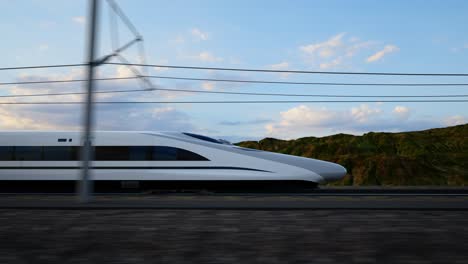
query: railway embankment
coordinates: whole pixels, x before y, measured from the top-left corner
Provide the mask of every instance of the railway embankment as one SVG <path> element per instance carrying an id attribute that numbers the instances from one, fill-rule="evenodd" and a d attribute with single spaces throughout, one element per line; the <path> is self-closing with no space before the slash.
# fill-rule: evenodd
<path id="1" fill-rule="evenodd" d="M 468 210 L 445 211 L 427 210 L 266 210 L 154 209 L 80 209 L 75 210 L 45 209 L 8 209 L 2 208 L 0 215 L 0 263 L 197 263 L 465 263 L 468 256 L 466 245 L 468 241 Z"/>
<path id="2" fill-rule="evenodd" d="M 324 194 L 164 194 L 97 194 L 91 203 L 80 203 L 74 194 L 0 194 L 0 263 L 267 263 L 465 263 L 468 256 L 466 245 L 468 241 L 468 195 L 461 193 L 432 194 L 420 193 L 374 195 Z"/>

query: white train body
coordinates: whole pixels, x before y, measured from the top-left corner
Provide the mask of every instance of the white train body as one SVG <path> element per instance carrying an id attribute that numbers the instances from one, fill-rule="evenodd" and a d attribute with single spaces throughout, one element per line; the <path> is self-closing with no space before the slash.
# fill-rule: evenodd
<path id="1" fill-rule="evenodd" d="M 95 149 L 95 158 L 92 162 L 92 179 L 96 181 L 304 181 L 318 183 L 340 179 L 345 175 L 346 171 L 341 165 L 313 159 L 242 148 L 201 136 L 185 133 L 163 132 L 112 132 L 98 131 L 93 134 L 92 144 Z M 79 151 L 82 141 L 80 132 L 58 132 L 17 131 L 13 132 L 0 132 L 0 181 L 75 181 L 79 179 L 81 165 Z"/>

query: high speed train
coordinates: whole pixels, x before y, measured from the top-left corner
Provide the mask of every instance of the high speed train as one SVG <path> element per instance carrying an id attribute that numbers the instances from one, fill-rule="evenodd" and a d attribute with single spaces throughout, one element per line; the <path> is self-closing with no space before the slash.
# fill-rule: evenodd
<path id="1" fill-rule="evenodd" d="M 117 132 L 95 131 L 93 135 L 92 142 L 94 154 L 91 164 L 91 178 L 96 186 L 105 183 L 119 185 L 124 188 L 157 187 L 189 188 L 186 186 L 214 186 L 230 184 L 244 184 L 251 187 L 261 188 L 273 185 L 284 187 L 293 184 L 301 186 L 315 186 L 320 183 L 341 179 L 346 173 L 346 169 L 338 164 L 319 160 L 238 147 L 226 141 L 190 133 L 168 132 Z M 10 131 L 0 133 L 0 185 L 11 184 L 19 186 L 27 183 L 44 187 L 56 185 L 60 183 L 73 183 L 80 178 L 80 152 L 83 135 L 79 132 L 66 132 Z"/>

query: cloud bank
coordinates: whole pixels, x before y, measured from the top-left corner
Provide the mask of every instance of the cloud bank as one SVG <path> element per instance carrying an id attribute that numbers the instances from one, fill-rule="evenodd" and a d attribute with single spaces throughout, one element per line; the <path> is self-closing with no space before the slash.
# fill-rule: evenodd
<path id="1" fill-rule="evenodd" d="M 296 106 L 280 113 L 278 118 L 274 121 L 265 125 L 266 134 L 271 137 L 289 139 L 307 136 L 323 136 L 338 133 L 347 133 L 359 135 L 371 131 L 379 131 L 394 132 L 418 130 L 444 126 L 464 124 L 468 121 L 466 117 L 459 115 L 446 117 L 441 120 L 437 120 L 433 118 L 421 118 L 413 117 L 409 108 L 405 106 L 396 106 L 391 113 L 387 113 L 378 106 L 372 106 L 365 104 L 349 108 L 348 110 L 334 110 L 323 107 L 320 108 L 303 105 Z"/>
<path id="2" fill-rule="evenodd" d="M 362 59 L 369 63 L 378 61 L 387 55 L 399 51 L 398 47 L 394 45 L 386 45 L 380 50 L 373 54 L 368 55 L 371 51 L 379 46 L 379 43 L 375 41 L 364 41 L 354 36 L 350 36 L 346 33 L 340 33 L 322 42 L 316 42 L 309 44 L 300 46 L 299 49 L 308 64 L 323 70 L 333 69 L 346 67 L 350 67 L 354 59 L 360 57 L 357 55 L 365 56 L 367 52 L 367 56 Z"/>
<path id="3" fill-rule="evenodd" d="M 385 55 L 399 51 L 399 48 L 393 45 L 387 45 L 381 50 L 372 55 L 367 58 L 367 62 L 370 63 L 378 61 L 382 59 Z"/>

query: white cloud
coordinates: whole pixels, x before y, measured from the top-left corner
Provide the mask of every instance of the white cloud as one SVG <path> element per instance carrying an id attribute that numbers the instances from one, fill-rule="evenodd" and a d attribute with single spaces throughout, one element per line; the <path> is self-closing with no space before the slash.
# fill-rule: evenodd
<path id="1" fill-rule="evenodd" d="M 343 42 L 342 40 L 343 36 L 347 33 L 341 33 L 332 37 L 326 41 L 318 43 L 311 44 L 303 46 L 300 47 L 301 50 L 306 53 L 310 55 L 314 55 L 318 52 L 322 57 L 327 57 L 333 54 L 337 48 L 343 46 Z"/>
<path id="2" fill-rule="evenodd" d="M 289 67 L 289 63 L 287 62 L 280 62 L 282 63 L 274 64 L 270 65 L 270 68 L 274 70 L 287 70 Z"/>
<path id="3" fill-rule="evenodd" d="M 193 56 L 189 56 L 193 59 L 200 60 L 198 61 L 205 62 L 219 62 L 223 61 L 223 58 L 219 57 L 217 57 L 211 53 L 207 51 L 205 51 Z"/>
<path id="4" fill-rule="evenodd" d="M 302 135 L 314 135 L 320 127 L 330 125 L 334 122 L 340 122 L 345 121 L 344 118 L 343 113 L 332 111 L 326 108 L 316 108 L 303 105 L 299 105 L 288 110 L 280 113 L 280 120 L 264 125 L 268 136 L 284 138 L 290 139 Z"/>
<path id="5" fill-rule="evenodd" d="M 193 28 L 190 32 L 193 37 L 197 40 L 200 41 L 205 41 L 209 39 L 209 34 L 205 32 L 204 32 L 197 28 Z"/>
<path id="6" fill-rule="evenodd" d="M 321 68 L 319 69 L 327 69 L 334 68 L 342 64 L 343 60 L 343 57 L 337 57 L 332 61 L 328 62 L 320 63 L 319 67 Z"/>
<path id="7" fill-rule="evenodd" d="M 290 68 L 290 64 L 287 62 L 285 61 L 277 64 L 273 64 L 266 67 L 273 70 L 289 70 Z M 286 78 L 291 74 L 289 73 L 280 73 L 280 77 L 285 78 Z"/>
<path id="8" fill-rule="evenodd" d="M 399 51 L 399 49 L 397 46 L 393 45 L 386 45 L 383 49 L 368 57 L 367 60 L 368 63 L 375 62 L 381 59 L 387 54 Z"/>
<path id="9" fill-rule="evenodd" d="M 337 113 L 330 111 L 326 108 L 320 108 L 318 109 L 309 107 L 304 105 L 300 105 L 300 106 L 293 108 L 283 112 L 281 112 L 282 122 L 281 124 L 286 125 L 298 124 L 302 124 L 306 123 L 312 125 L 317 125 L 338 117 Z"/>
<path id="10" fill-rule="evenodd" d="M 74 22 L 78 24 L 83 25 L 85 24 L 86 20 L 84 16 L 75 16 L 77 17 L 73 17 L 72 20 Z"/>
<path id="11" fill-rule="evenodd" d="M 346 33 L 339 33 L 325 41 L 313 43 L 312 44 L 300 46 L 299 49 L 304 56 L 305 56 L 306 62 L 315 67 L 319 67 L 321 69 L 329 69 L 342 67 L 350 64 L 352 58 L 356 56 L 359 52 L 368 48 L 376 44 L 371 41 L 360 41 L 360 39 L 356 37 L 352 37 L 345 39 Z"/>
<path id="12" fill-rule="evenodd" d="M 385 113 L 379 106 L 373 107 L 366 104 L 358 105 L 347 110 L 334 110 L 323 107 L 322 108 L 300 105 L 281 112 L 276 120 L 265 125 L 264 127 L 268 136 L 287 139 L 296 138 L 306 136 L 322 136 L 340 133 L 361 134 L 372 131 L 384 131 L 393 132 L 418 130 L 466 123 L 466 117 L 460 116 L 454 116 L 446 119 L 438 120 L 431 118 L 419 118 L 409 117 L 410 110 L 404 106 L 398 106 L 393 109 L 392 114 Z"/>
<path id="13" fill-rule="evenodd" d="M 174 38 L 169 40 L 169 43 L 174 44 L 179 44 L 177 45 L 185 44 L 187 40 L 193 39 L 191 40 L 196 41 L 206 41 L 210 39 L 210 34 L 201 30 L 202 29 L 196 28 L 192 28 L 187 32 L 180 34 L 179 34 Z"/>
<path id="14" fill-rule="evenodd" d="M 174 108 L 156 107 L 152 105 L 106 105 L 98 104 L 96 108 L 96 129 L 105 130 L 152 130 L 201 131 L 199 127 L 193 125 L 190 116 L 183 112 Z M 31 130 L 76 130 L 81 128 L 81 121 L 82 105 L 0 105 L 0 130 L 16 130 L 20 129 Z M 17 95 L 28 94 L 36 94 L 62 92 L 82 92 L 83 83 L 60 83 L 29 86 L 17 86 L 5 87 L 5 94 Z M 97 94 L 97 100 L 133 101 L 141 101 L 148 99 L 157 93 L 157 98 L 167 98 L 167 96 L 189 96 L 193 94 L 166 93 L 154 91 L 154 92 L 135 93 Z M 83 69 L 74 69 L 66 73 L 57 74 L 47 73 L 40 75 L 29 75 L 23 74 L 18 76 L 17 81 L 61 80 L 78 79 L 83 79 Z M 29 101 L 54 102 L 61 101 L 80 102 L 84 99 L 83 95 L 69 95 L 65 96 L 50 96 L 30 98 L 5 98 L 4 102 L 17 101 Z M 102 91 L 107 90 L 118 90 L 135 89 L 138 84 L 136 80 L 115 80 L 117 81 L 99 83 L 97 89 Z M 114 69 L 102 69 L 106 76 L 127 76 L 131 73 L 124 67 Z M 99 68 L 98 77 L 103 73 Z"/>
<path id="15" fill-rule="evenodd" d="M 3 130 L 45 130 L 57 128 L 52 124 L 45 122 L 38 122 L 37 118 L 25 116 L 19 111 L 12 111 L 0 106 L 0 128 Z"/>
<path id="16" fill-rule="evenodd" d="M 111 106 L 98 108 L 97 119 L 97 129 L 104 130 L 145 130 L 168 131 L 197 131 L 199 129 L 193 125 L 190 116 L 176 108 L 170 107 L 138 106 L 127 105 L 125 106 Z"/>
<path id="17" fill-rule="evenodd" d="M 116 74 L 113 76 L 117 78 L 122 78 L 131 77 L 135 76 L 135 75 L 132 70 L 128 67 L 123 65 L 118 65 L 116 69 Z"/>
<path id="18" fill-rule="evenodd" d="M 364 42 L 353 42 L 353 44 L 347 47 L 345 51 L 345 57 L 349 57 L 349 58 L 353 57 L 358 54 L 361 50 L 367 49 L 375 45 L 375 42 L 371 41 L 366 41 Z"/>
<path id="19" fill-rule="evenodd" d="M 320 57 L 326 58 L 330 57 L 334 55 L 334 53 L 333 49 L 329 48 L 326 48 L 322 49 L 319 53 Z"/>
<path id="20" fill-rule="evenodd" d="M 468 119 L 465 117 L 460 115 L 457 115 L 449 117 L 444 120 L 445 125 L 450 126 L 460 125 L 468 123 Z"/>
<path id="21" fill-rule="evenodd" d="M 409 117 L 410 113 L 410 111 L 408 107 L 402 106 L 397 106 L 393 109 L 393 113 L 397 116 L 402 119 L 407 119 Z"/>
<path id="22" fill-rule="evenodd" d="M 355 107 L 351 108 L 351 115 L 352 119 L 358 122 L 362 123 L 366 122 L 371 118 L 382 113 L 382 110 L 378 108 L 372 108 L 365 104 Z"/>

